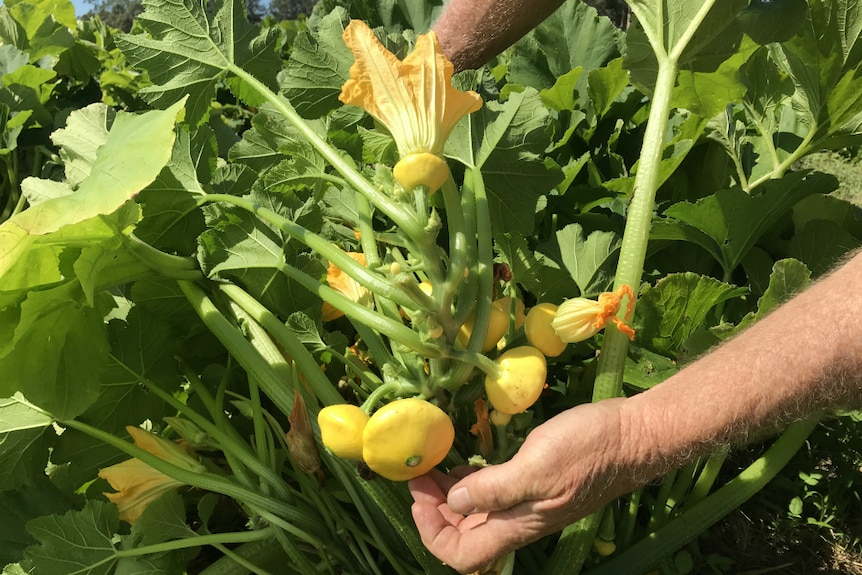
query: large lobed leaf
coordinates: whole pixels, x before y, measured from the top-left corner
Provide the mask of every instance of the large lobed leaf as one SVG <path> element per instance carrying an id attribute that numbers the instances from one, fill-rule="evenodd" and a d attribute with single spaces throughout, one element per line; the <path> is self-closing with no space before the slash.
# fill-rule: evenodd
<path id="1" fill-rule="evenodd" d="M 154 85 L 141 90 L 141 95 L 157 107 L 168 107 L 188 95 L 187 120 L 194 125 L 204 120 L 220 83 L 225 80 L 230 69 L 242 69 L 270 87 L 275 87 L 275 77 L 281 66 L 281 61 L 275 50 L 277 32 L 273 26 L 262 31 L 249 23 L 242 0 L 216 0 L 208 11 L 208 3 L 197 0 L 144 0 L 145 12 L 136 20 L 148 34 L 120 34 L 115 40 L 131 65 L 147 70 Z M 235 93 L 251 105 L 260 105 L 261 99 L 240 82 L 235 81 L 231 86 Z"/>
<path id="2" fill-rule="evenodd" d="M 503 231 L 514 231 L 527 235 L 533 231 L 536 209 L 540 196 L 549 193 L 562 179 L 561 169 L 550 158 L 542 158 L 551 138 L 552 123 L 548 110 L 542 103 L 539 95 L 533 88 L 522 92 L 514 93 L 504 102 L 490 102 L 458 124 L 446 144 L 445 154 L 458 160 L 466 165 L 480 168 L 486 184 L 493 229 Z"/>

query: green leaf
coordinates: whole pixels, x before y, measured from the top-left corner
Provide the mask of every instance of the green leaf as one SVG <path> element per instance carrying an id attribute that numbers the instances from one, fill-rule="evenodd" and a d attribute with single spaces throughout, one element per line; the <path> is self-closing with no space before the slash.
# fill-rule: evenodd
<path id="1" fill-rule="evenodd" d="M 41 203 L 14 216 L 0 226 L 0 242 L 4 240 L 3 232 L 14 225 L 32 235 L 41 235 L 54 232 L 67 225 L 81 222 L 93 217 L 112 213 L 152 181 L 168 160 L 174 139 L 173 127 L 182 105 L 181 101 L 165 111 L 153 111 L 138 115 L 118 113 L 107 139 L 99 149 L 89 175 L 80 185 L 75 194 Z M 0 258 L 0 271 L 4 262 L 6 258 Z M 148 150 L 145 155 L 140 152 L 144 149 Z"/>
<path id="2" fill-rule="evenodd" d="M 536 88 L 540 90 L 550 88 L 558 78 L 578 67 L 586 72 L 602 66 L 620 54 L 624 35 L 606 18 L 598 16 L 595 10 L 584 3 L 574 0 L 567 0 L 561 7 L 514 46 L 508 68 L 508 82 Z"/>
<path id="3" fill-rule="evenodd" d="M 553 85 L 549 88 L 542 90 L 540 94 L 543 103 L 550 108 L 560 111 L 565 110 L 575 110 L 577 103 L 577 86 L 583 73 L 583 68 L 577 67 L 558 77 Z"/>
<path id="4" fill-rule="evenodd" d="M 152 545 L 176 539 L 183 539 L 197 537 L 197 533 L 187 526 L 185 507 L 182 497 L 174 492 L 167 492 L 147 506 L 131 530 L 130 538 L 136 546 Z"/>
<path id="5" fill-rule="evenodd" d="M 31 404 L 19 393 L 15 393 L 12 397 L 0 399 L 0 434 L 4 434 L 12 432 L 33 429 L 42 429 L 52 424 L 53 418 Z"/>
<path id="6" fill-rule="evenodd" d="M 82 511 L 71 511 L 63 515 L 53 515 L 32 520 L 27 525 L 27 529 L 39 543 L 28 548 L 25 553 L 25 558 L 33 563 L 37 573 L 50 573 L 54 575 L 70 575 L 84 573 L 91 575 L 112 575 L 116 561 L 113 537 L 119 526 L 118 512 L 115 505 L 96 501 L 89 501 Z"/>
<path id="7" fill-rule="evenodd" d="M 167 413 L 167 405 L 141 383 L 146 381 L 172 393 L 180 388 L 180 378 L 175 358 L 179 353 L 179 342 L 166 321 L 155 315 L 143 312 L 136 306 L 131 309 L 125 320 L 112 320 L 108 325 L 110 355 L 100 379 L 102 385 L 99 397 L 78 419 L 105 432 L 123 435 L 126 425 L 139 425 L 147 420 L 160 422 Z M 79 431 L 68 429 L 58 438 L 52 457 L 54 463 L 69 463 L 65 478 L 75 489 L 95 477 L 99 469 L 128 458 L 116 449 Z"/>
<path id="8" fill-rule="evenodd" d="M 606 66 L 592 70 L 588 73 L 588 93 L 597 118 L 605 117 L 611 106 L 629 85 L 628 75 L 623 68 L 623 58 L 614 58 Z"/>
<path id="9" fill-rule="evenodd" d="M 292 46 L 290 58 L 279 80 L 280 91 L 288 98 L 300 114 L 309 118 L 317 118 L 341 106 L 338 99 L 342 86 L 349 77 L 349 68 L 353 63 L 354 57 L 342 39 L 342 35 L 349 18 L 346 11 L 341 7 L 322 18 L 314 30 L 304 30 L 298 34 Z"/>
<path id="10" fill-rule="evenodd" d="M 323 340 L 320 335 L 318 326 L 313 319 L 304 313 L 300 312 L 295 312 L 288 317 L 287 324 L 288 327 L 298 339 L 302 343 L 307 346 L 311 346 L 314 351 L 318 351 L 330 348 Z"/>
<path id="11" fill-rule="evenodd" d="M 279 112 L 265 104 L 252 120 L 252 129 L 243 133 L 242 140 L 231 148 L 229 155 L 231 161 L 247 165 L 257 172 L 261 172 L 270 168 L 278 162 L 291 157 L 298 166 L 307 166 L 314 170 L 323 171 L 324 163 L 322 158 L 295 127 Z M 313 121 L 308 124 L 324 139 L 326 135 L 325 125 L 320 121 Z"/>
<path id="12" fill-rule="evenodd" d="M 446 145 L 445 154 L 467 165 L 481 168 L 487 190 L 493 229 L 511 231 L 528 235 L 533 231 L 536 208 L 540 196 L 548 192 L 563 179 L 560 167 L 548 159 L 543 159 L 543 151 L 550 145 L 552 125 L 548 110 L 542 105 L 540 95 L 533 88 L 514 93 L 503 103 L 491 101 L 456 126 Z"/>
<path id="13" fill-rule="evenodd" d="M 617 255 L 622 243 L 621 238 L 613 232 L 605 231 L 594 231 L 586 235 L 581 224 L 571 224 L 556 232 L 556 237 L 559 244 L 562 261 L 580 290 L 581 295 L 585 297 L 593 297 L 600 293 L 608 290 L 612 284 L 615 272 Z"/>
<path id="14" fill-rule="evenodd" d="M 204 179 L 214 171 L 217 154 L 216 143 L 211 131 L 203 125 L 192 134 L 185 129 L 178 129 L 170 160 L 154 181 L 136 197 L 136 202 L 142 206 L 143 219 L 136 228 L 135 233 L 138 238 L 163 251 L 185 255 L 195 253 L 197 236 L 205 230 L 203 213 L 197 203 L 204 191 L 198 175 L 200 171 Z"/>
<path id="15" fill-rule="evenodd" d="M 80 288 L 70 281 L 55 288 L 30 292 L 20 306 L 20 316 L 14 328 L 14 338 L 0 346 L 0 372 L 5 374 L 0 383 L 0 396 L 8 397 L 19 391 L 31 402 L 60 419 L 76 417 L 97 399 L 99 391 L 99 376 L 107 361 L 107 343 L 101 314 L 84 303 Z"/>
<path id="16" fill-rule="evenodd" d="M 231 70 L 242 69 L 271 88 L 275 86 L 275 77 L 281 66 L 281 61 L 275 50 L 277 32 L 276 27 L 268 27 L 261 32 L 248 22 L 242 0 L 215 0 L 210 11 L 200 2 L 172 2 L 168 0 L 144 0 L 145 12 L 135 20 L 148 34 L 120 34 L 114 39 L 131 66 L 145 69 L 154 85 L 142 89 L 140 94 L 156 107 L 165 108 L 188 96 L 187 119 L 194 126 L 205 120 L 219 84 Z M 248 88 L 234 81 L 231 87 L 235 93 L 251 105 L 258 105 L 262 103 L 257 95 L 251 96 Z"/>
<path id="17" fill-rule="evenodd" d="M 797 31 L 804 21 L 808 6 L 806 0 L 785 0 L 778 2 L 758 0 L 751 3 L 737 16 L 743 31 L 760 44 L 766 44 L 774 42 L 784 42 L 790 39 Z"/>
<path id="18" fill-rule="evenodd" d="M 102 103 L 96 103 L 81 109 L 71 112 L 66 122 L 66 127 L 55 131 L 51 136 L 51 141 L 60 148 L 60 156 L 63 161 L 66 175 L 66 184 L 75 188 L 89 176 L 98 157 L 99 148 L 108 141 L 111 126 L 115 117 L 115 111 Z"/>
<path id="19" fill-rule="evenodd" d="M 4 519 L 0 524 L 0 564 L 6 564 L 22 559 L 25 548 L 35 542 L 25 528 L 25 524 L 32 519 L 46 515 L 64 512 L 77 503 L 67 495 L 59 491 L 44 473 L 35 477 L 25 485 L 15 491 L 0 491 L 0 507 L 4 512 Z"/>
<path id="20" fill-rule="evenodd" d="M 739 47 L 729 56 L 725 58 L 715 70 L 701 71 L 690 68 L 681 69 L 672 97 L 673 105 L 687 109 L 704 118 L 711 118 L 722 111 L 729 104 L 742 101 L 747 89 L 740 70 L 757 48 L 756 44 L 752 41 L 745 39 Z"/>
<path id="21" fill-rule="evenodd" d="M 45 469 L 48 462 L 50 448 L 57 435 L 51 430 L 43 428 L 31 428 L 5 433 L 0 433 L 0 491 L 16 489 L 31 484 L 45 475 Z"/>
<path id="22" fill-rule="evenodd" d="M 650 93 L 656 81 L 659 59 L 673 58 L 680 68 L 703 72 L 714 72 L 720 64 L 736 52 L 742 37 L 742 31 L 734 24 L 736 15 L 746 4 L 748 0 L 714 0 L 706 2 L 687 2 L 683 0 L 661 3 L 644 0 L 632 0 L 629 5 L 635 18 L 627 33 L 626 44 L 625 67 L 630 70 L 633 83 Z"/>
<path id="23" fill-rule="evenodd" d="M 645 289 L 639 298 L 632 324 L 636 331 L 636 340 L 645 347 L 663 355 L 676 357 L 684 353 L 686 340 L 699 328 L 708 327 L 709 313 L 719 303 L 748 294 L 747 288 L 733 286 L 710 277 L 687 272 L 679 274 L 671 274 L 658 281 L 654 287 Z"/>
<path id="24" fill-rule="evenodd" d="M 859 246 L 859 241 L 837 223 L 827 220 L 813 220 L 806 223 L 802 229 L 795 234 L 788 244 L 787 251 L 790 256 L 805 263 L 814 275 L 818 276 L 832 269 L 836 262 Z"/>
<path id="25" fill-rule="evenodd" d="M 678 372 L 680 368 L 676 362 L 660 354 L 655 353 L 648 350 L 632 346 L 626 360 L 624 379 L 625 383 L 640 389 L 648 389 L 660 383 Z"/>
<path id="26" fill-rule="evenodd" d="M 801 199 L 813 193 L 827 193 L 838 185 L 833 177 L 815 173 L 795 172 L 781 179 L 767 182 L 759 195 L 750 196 L 738 188 L 723 190 L 700 200 L 694 204 L 683 202 L 675 204 L 666 210 L 665 215 L 677 221 L 664 226 L 654 226 L 651 239 L 684 239 L 695 242 L 707 249 L 719 261 L 727 274 L 733 271 L 764 232 Z"/>
<path id="27" fill-rule="evenodd" d="M 839 148 L 858 141 L 858 127 L 862 121 L 862 80 L 856 72 L 862 57 L 859 40 L 862 32 L 858 25 L 861 17 L 859 5 L 848 0 L 838 0 L 827 3 L 814 2 L 809 5 L 808 13 L 798 33 L 786 42 L 770 45 L 770 54 L 781 70 L 789 76 L 796 87 L 793 99 L 794 106 L 802 115 L 804 120 L 816 133 L 810 146 L 815 149 L 820 147 Z"/>
<path id="28" fill-rule="evenodd" d="M 71 31 L 77 28 L 73 5 L 67 0 L 6 0 L 4 3 L 13 19 L 20 25 L 25 37 L 17 39 L 18 48 L 28 53 L 31 62 L 35 62 L 47 56 L 54 56 L 58 55 L 73 45 L 75 40 Z"/>
<path id="29" fill-rule="evenodd" d="M 733 330 L 722 334 L 721 338 L 727 338 L 742 331 L 757 321 L 761 320 L 780 305 L 805 288 L 810 284 L 811 272 L 805 264 L 797 260 L 788 258 L 776 261 L 773 266 L 769 279 L 768 287 L 758 301 L 757 310 L 746 315 Z"/>

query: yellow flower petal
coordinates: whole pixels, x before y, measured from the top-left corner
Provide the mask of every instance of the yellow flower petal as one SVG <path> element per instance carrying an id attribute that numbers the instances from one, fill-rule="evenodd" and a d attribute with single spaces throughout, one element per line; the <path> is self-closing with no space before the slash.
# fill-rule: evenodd
<path id="1" fill-rule="evenodd" d="M 422 152 L 441 154 L 446 140 L 454 127 L 463 116 L 479 109 L 483 103 L 478 93 L 458 91 L 451 83 L 454 68 L 442 53 L 437 36 L 433 31 L 418 37 L 414 50 L 402 62 L 385 48 L 363 21 L 353 20 L 344 31 L 343 38 L 356 59 L 350 70 L 350 78 L 343 86 L 340 98 L 343 103 L 361 107 L 389 129 L 402 156 Z"/>
<path id="2" fill-rule="evenodd" d="M 120 518 L 131 524 L 135 523 L 148 505 L 166 492 L 177 488 L 185 484 L 158 471 L 137 459 L 130 459 L 99 471 L 99 476 L 109 483 L 116 493 L 103 493 L 107 498 L 117 506 Z"/>
<path id="3" fill-rule="evenodd" d="M 370 291 L 344 272 L 330 261 L 326 281 L 329 286 L 353 301 L 369 307 L 373 306 L 373 298 Z M 331 321 L 342 316 L 344 313 L 327 302 L 323 302 L 323 321 Z M 367 261 L 364 253 L 354 252 L 347 252 L 348 255 L 363 266 L 367 266 Z"/>
<path id="4" fill-rule="evenodd" d="M 116 492 L 103 494 L 117 506 L 120 514 L 120 518 L 132 524 L 136 522 L 145 508 L 164 493 L 185 484 L 153 468 L 136 458 L 132 458 L 123 462 L 100 470 L 98 475 L 107 481 Z M 190 471 L 199 473 L 205 471 L 205 467 L 195 459 L 192 452 L 178 444 L 161 438 L 137 427 L 127 426 L 126 430 L 130 433 L 136 446 L 166 461 Z"/>

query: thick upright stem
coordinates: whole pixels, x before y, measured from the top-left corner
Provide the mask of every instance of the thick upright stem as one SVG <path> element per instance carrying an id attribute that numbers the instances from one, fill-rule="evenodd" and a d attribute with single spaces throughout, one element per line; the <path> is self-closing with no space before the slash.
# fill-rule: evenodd
<path id="1" fill-rule="evenodd" d="M 640 284 L 647 247 L 650 227 L 659 180 L 664 137 L 671 107 L 671 96 L 677 72 L 676 63 L 670 60 L 662 60 L 659 65 L 658 76 L 634 184 L 634 190 L 626 220 L 626 225 L 613 289 L 626 285 L 631 286 L 636 293 Z M 629 338 L 610 325 L 606 331 L 599 361 L 593 396 L 594 401 L 621 395 L 625 362 Z"/>

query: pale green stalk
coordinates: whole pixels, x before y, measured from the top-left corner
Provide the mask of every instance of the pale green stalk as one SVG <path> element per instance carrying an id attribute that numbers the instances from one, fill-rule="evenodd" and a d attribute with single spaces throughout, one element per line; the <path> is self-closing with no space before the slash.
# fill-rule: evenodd
<path id="1" fill-rule="evenodd" d="M 633 188 L 614 284 L 615 290 L 624 285 L 630 286 L 637 293 L 641 282 L 655 200 L 660 180 L 661 156 L 664 146 L 664 138 L 672 105 L 672 94 L 678 71 L 678 59 L 715 2 L 708 0 L 703 2 L 699 10 L 675 45 L 667 46 L 667 23 L 674 15 L 662 13 L 664 3 L 650 4 L 658 13 L 654 20 L 660 23 L 656 29 L 646 26 L 645 31 L 658 60 L 658 71 Z M 629 338 L 610 324 L 605 331 L 593 392 L 593 402 L 621 395 Z M 550 561 L 549 573 L 579 573 L 600 522 L 601 512 L 596 512 L 565 529 Z M 632 2 L 631 9 L 642 22 L 649 21 L 644 3 Z"/>
<path id="2" fill-rule="evenodd" d="M 736 477 L 700 502 L 669 522 L 663 527 L 633 545 L 607 562 L 590 571 L 590 575 L 618 575 L 622 573 L 642 573 L 651 568 L 662 558 L 696 537 L 731 511 L 738 507 L 768 484 L 789 461 L 805 442 L 816 425 L 816 421 L 804 421 L 792 424 L 764 454 Z"/>
<path id="3" fill-rule="evenodd" d="M 303 512 L 299 508 L 286 504 L 240 486 L 228 479 L 208 472 L 197 472 L 182 468 L 144 450 L 107 432 L 75 420 L 57 420 L 61 426 L 71 428 L 96 438 L 176 480 L 203 490 L 222 494 L 253 507 L 259 508 L 261 512 L 284 518 L 289 521 L 286 530 L 299 539 L 316 546 L 320 546 L 324 543 L 314 533 L 319 523 L 313 514 Z"/>

